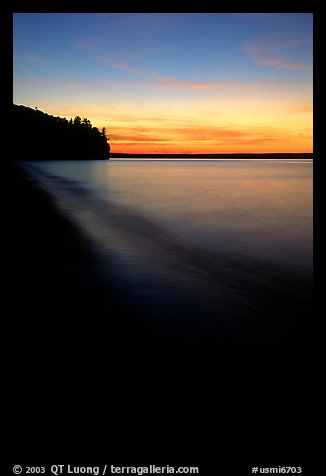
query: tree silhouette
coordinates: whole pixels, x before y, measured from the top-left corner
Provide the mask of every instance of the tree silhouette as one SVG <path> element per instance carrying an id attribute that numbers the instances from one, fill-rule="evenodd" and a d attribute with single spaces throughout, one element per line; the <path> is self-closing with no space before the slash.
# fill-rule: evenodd
<path id="1" fill-rule="evenodd" d="M 87 127 L 91 128 L 92 126 L 90 120 L 86 118 L 83 118 L 81 122 L 83 126 L 84 125 Z"/>
<path id="2" fill-rule="evenodd" d="M 77 116 L 76 116 L 74 120 L 74 125 L 79 126 L 81 123 L 81 117 Z"/>
<path id="3" fill-rule="evenodd" d="M 23 160 L 81 160 L 108 159 L 110 148 L 104 127 L 100 132 L 96 127 L 93 127 L 89 119 L 78 116 L 68 121 L 66 118 L 52 116 L 35 109 L 27 108 L 29 107 L 13 105 L 13 126 L 15 131 L 18 131 L 20 140 L 19 142 L 20 146 L 18 150 L 14 155 L 14 159 Z"/>

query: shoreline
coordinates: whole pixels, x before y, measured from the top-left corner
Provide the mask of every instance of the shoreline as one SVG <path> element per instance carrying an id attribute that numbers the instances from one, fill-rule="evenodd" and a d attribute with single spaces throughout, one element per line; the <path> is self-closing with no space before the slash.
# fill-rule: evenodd
<path id="1" fill-rule="evenodd" d="M 57 208 L 49 194 L 32 183 L 19 166 L 13 166 L 11 178 L 12 192 L 12 218 L 11 223 L 12 233 L 11 246 L 12 250 L 11 281 L 13 295 L 10 311 L 15 318 L 15 343 L 21 354 L 26 356 L 26 365 L 38 366 L 39 358 L 49 366 L 56 367 L 59 360 L 72 361 L 78 356 L 81 365 L 86 364 L 91 351 L 97 359 L 111 360 L 113 366 L 118 367 L 124 364 L 129 352 L 135 349 L 134 336 L 141 336 L 140 327 L 136 330 L 137 313 L 122 300 L 114 281 L 114 274 L 106 274 L 104 283 L 96 268 L 96 260 L 91 245 L 78 227 L 63 216 Z M 124 349 L 126 357 L 121 358 L 120 353 Z"/>
<path id="2" fill-rule="evenodd" d="M 113 267 L 106 269 L 105 275 L 101 275 L 101 263 L 89 240 L 76 225 L 60 213 L 50 194 L 34 184 L 19 165 L 14 165 L 12 173 L 12 257 L 11 272 L 13 295 L 11 311 L 15 318 L 15 340 L 20 353 L 26 356 L 23 366 L 37 367 L 40 360 L 49 367 L 57 368 L 59 361 L 64 365 L 78 358 L 81 366 L 88 366 L 88 357 L 108 363 L 117 370 L 140 365 L 146 370 L 156 366 L 169 368 L 177 363 L 197 365 L 217 361 L 207 356 L 199 356 L 197 347 L 182 342 L 174 336 L 165 332 L 129 302 L 127 289 L 117 281 Z M 225 355 L 218 354 L 218 359 L 224 359 Z"/>

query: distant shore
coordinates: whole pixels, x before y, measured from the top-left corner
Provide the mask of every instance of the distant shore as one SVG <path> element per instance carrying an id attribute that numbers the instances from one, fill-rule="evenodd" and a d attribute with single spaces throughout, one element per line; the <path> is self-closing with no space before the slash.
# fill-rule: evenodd
<path id="1" fill-rule="evenodd" d="M 229 159 L 269 159 L 267 160 L 273 159 L 277 160 L 286 159 L 301 159 L 313 160 L 313 153 L 260 153 L 230 154 L 162 154 L 140 154 L 120 153 L 116 153 L 110 152 L 110 158 L 155 158 L 159 159 L 164 158 L 178 158 L 191 159 L 196 158 L 211 159 L 220 159 L 224 158 Z"/>

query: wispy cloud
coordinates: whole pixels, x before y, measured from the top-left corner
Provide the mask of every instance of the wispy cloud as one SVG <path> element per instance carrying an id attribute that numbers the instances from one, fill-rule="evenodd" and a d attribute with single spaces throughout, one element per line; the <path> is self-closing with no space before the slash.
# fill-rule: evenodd
<path id="1" fill-rule="evenodd" d="M 173 124 L 162 127 L 153 125 L 151 126 L 135 126 L 131 123 L 121 127 L 111 127 L 110 132 L 110 136 L 113 141 L 122 142 L 130 141 L 141 143 L 155 142 L 159 141 L 166 142 L 184 142 L 219 143 L 238 143 L 256 141 L 264 142 L 277 140 L 280 134 L 279 128 L 273 127 L 253 128 L 213 126 L 193 124 L 193 123 L 186 127 Z"/>
<path id="2" fill-rule="evenodd" d="M 284 57 L 285 52 L 288 56 L 289 51 L 308 44 L 309 40 L 303 40 L 299 39 L 297 40 L 291 40 L 283 42 L 267 41 L 262 41 L 250 43 L 244 46 L 243 50 L 259 63 L 268 66 L 302 72 L 312 72 L 312 66 L 308 64 L 305 64 L 290 60 Z"/>
<path id="3" fill-rule="evenodd" d="M 116 63 L 109 60 L 104 60 L 114 68 L 119 70 L 130 74 L 134 76 L 142 77 L 150 80 L 154 82 L 154 86 L 170 88 L 184 89 L 195 90 L 208 90 L 227 87 L 233 84 L 232 82 L 228 81 L 211 81 L 207 82 L 203 81 L 193 82 L 180 80 L 171 77 L 165 76 L 155 72 L 135 68 L 125 63 Z"/>
<path id="4" fill-rule="evenodd" d="M 183 121 L 178 125 L 177 120 L 173 120 L 171 124 L 160 125 L 153 123 L 135 125 L 132 121 L 123 125 L 111 125 L 110 130 L 111 145 L 113 151 L 166 152 L 194 152 L 198 151 L 205 152 L 232 152 L 248 150 L 260 152 L 265 151 L 281 151 L 288 150 L 284 144 L 289 141 L 289 134 L 295 138 L 297 150 L 308 150 L 311 137 L 305 137 L 299 129 L 291 132 L 278 125 L 253 126 L 233 125 L 228 126 L 222 125 L 209 125 L 199 124 L 195 121 L 187 126 L 183 125 Z"/>
<path id="5" fill-rule="evenodd" d="M 259 90 L 264 90 L 283 86 L 288 82 L 283 80 L 236 81 L 237 80 L 217 81 L 186 81 L 163 75 L 152 71 L 140 69 L 132 66 L 126 62 L 115 62 L 110 59 L 106 58 L 101 60 L 103 61 L 112 67 L 129 75 L 129 78 L 132 82 L 132 86 L 140 88 L 144 87 L 154 89 L 174 89 L 194 91 L 198 91 L 237 90 L 253 90 L 256 92 Z M 148 80 L 145 82 L 140 80 L 140 78 Z"/>

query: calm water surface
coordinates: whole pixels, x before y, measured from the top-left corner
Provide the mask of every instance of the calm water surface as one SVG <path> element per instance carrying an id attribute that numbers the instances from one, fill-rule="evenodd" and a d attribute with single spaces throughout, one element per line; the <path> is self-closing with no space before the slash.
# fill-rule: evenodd
<path id="1" fill-rule="evenodd" d="M 307 161 L 226 160 L 119 160 L 84 162 L 55 162 L 29 163 L 24 166 L 31 177 L 52 194 L 58 207 L 86 233 L 98 255 L 103 275 L 109 256 L 111 269 L 114 262 L 117 278 L 128 291 L 128 299 L 163 326 L 184 331 L 186 325 L 190 329 L 212 335 L 237 335 L 249 345 L 250 339 L 264 341 L 264 335 L 274 336 L 268 347 L 288 347 L 292 335 L 302 333 L 299 344 L 293 347 L 295 353 L 304 346 L 305 325 L 297 312 L 299 308 L 308 316 L 311 306 L 312 250 L 312 163 Z"/>

